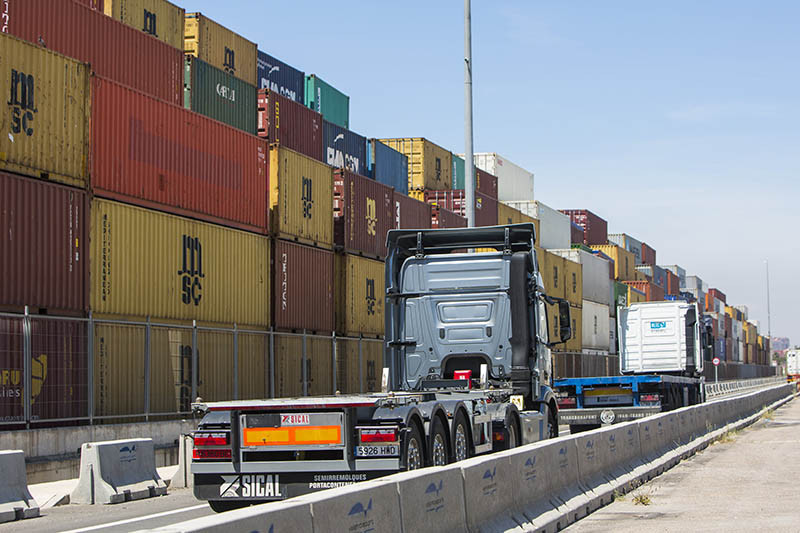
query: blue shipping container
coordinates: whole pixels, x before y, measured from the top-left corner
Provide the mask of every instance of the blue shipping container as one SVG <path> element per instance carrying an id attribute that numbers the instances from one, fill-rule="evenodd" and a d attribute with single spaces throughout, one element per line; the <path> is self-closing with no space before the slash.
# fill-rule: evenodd
<path id="1" fill-rule="evenodd" d="M 408 191 L 408 160 L 407 156 L 380 142 L 376 139 L 369 139 L 367 145 L 367 166 L 369 173 L 369 177 L 381 183 L 393 187 L 397 192 L 407 195 Z"/>
<path id="2" fill-rule="evenodd" d="M 323 141 L 325 162 L 329 165 L 338 168 L 344 168 L 363 176 L 367 175 L 366 138 L 358 134 L 323 119 Z"/>
<path id="3" fill-rule="evenodd" d="M 258 51 L 257 68 L 258 88 L 266 88 L 280 95 L 305 105 L 305 76 L 304 72 L 300 71 L 281 61 L 261 51 Z"/>

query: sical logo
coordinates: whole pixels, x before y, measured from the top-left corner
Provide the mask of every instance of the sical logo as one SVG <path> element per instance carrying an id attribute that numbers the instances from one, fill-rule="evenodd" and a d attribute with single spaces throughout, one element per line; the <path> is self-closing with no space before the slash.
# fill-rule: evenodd
<path id="1" fill-rule="evenodd" d="M 202 286 L 200 282 L 205 276 L 202 267 L 202 247 L 199 238 L 183 234 L 181 247 L 182 251 L 182 267 L 177 273 L 181 280 L 181 298 L 183 303 L 188 305 L 193 303 L 197 307 L 202 297 Z"/>
<path id="2" fill-rule="evenodd" d="M 23 133 L 28 136 L 32 136 L 34 132 L 33 126 L 34 118 L 34 114 L 38 111 L 35 104 L 35 80 L 33 75 L 26 74 L 11 68 L 10 79 L 10 97 L 7 103 L 11 109 L 11 113 L 10 128 L 12 133 L 17 134 Z"/>
<path id="3" fill-rule="evenodd" d="M 314 201 L 313 199 L 312 178 L 302 177 L 302 189 L 301 194 L 303 217 L 310 219 L 312 218 L 312 210 Z"/>
<path id="4" fill-rule="evenodd" d="M 650 324 L 650 329 L 653 330 L 662 330 L 666 328 L 667 326 L 667 322 L 665 321 L 651 321 Z"/>
<path id="5" fill-rule="evenodd" d="M 222 476 L 223 482 L 220 486 L 219 491 L 219 495 L 224 498 L 233 497 L 238 497 L 239 490 L 241 486 L 240 483 L 240 476 Z"/>

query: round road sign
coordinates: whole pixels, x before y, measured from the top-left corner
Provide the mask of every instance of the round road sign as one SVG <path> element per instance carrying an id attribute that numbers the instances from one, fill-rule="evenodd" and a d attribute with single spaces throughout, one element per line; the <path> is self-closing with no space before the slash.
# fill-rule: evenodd
<path id="1" fill-rule="evenodd" d="M 720 360 L 718 357 L 714 357 L 712 360 L 712 364 L 715 366 L 717 366 L 720 364 Z"/>

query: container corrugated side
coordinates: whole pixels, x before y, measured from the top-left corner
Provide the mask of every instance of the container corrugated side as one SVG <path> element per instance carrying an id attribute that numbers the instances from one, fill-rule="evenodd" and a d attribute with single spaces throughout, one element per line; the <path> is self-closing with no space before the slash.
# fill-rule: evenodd
<path id="1" fill-rule="evenodd" d="M 356 133 L 323 119 L 323 141 L 325 156 L 325 162 L 329 165 L 336 168 L 343 168 L 363 176 L 367 175 L 366 138 Z"/>
<path id="2" fill-rule="evenodd" d="M 183 49 L 184 31 L 184 20 L 185 10 L 165 0 L 104 0 L 103 10 L 105 14 L 131 27 L 154 37 L 177 49 Z"/>
<path id="3" fill-rule="evenodd" d="M 57 3 L 52 0 L 26 0 L 14 2 L 7 26 L 7 32 L 31 42 L 42 43 L 47 48 L 89 64 L 95 74 L 108 78 L 174 104 L 181 105 L 183 100 L 183 56 L 181 51 L 140 31 L 104 15 L 100 12 L 71 1 Z"/>
<path id="4" fill-rule="evenodd" d="M 375 341 L 362 341 L 359 355 L 359 339 L 342 339 L 337 341 L 337 390 L 344 393 L 380 392 L 383 361 L 383 344 Z"/>
<path id="5" fill-rule="evenodd" d="M 259 50 L 257 60 L 257 76 L 258 80 L 257 87 L 261 89 L 266 89 L 305 106 L 305 73 L 264 52 Z"/>
<path id="6" fill-rule="evenodd" d="M 548 251 L 581 265 L 581 277 L 582 283 L 581 298 L 605 305 L 611 304 L 612 287 L 613 283 L 609 278 L 609 269 L 607 261 L 593 254 L 580 249 L 554 249 Z"/>
<path id="7" fill-rule="evenodd" d="M 340 91 L 320 78 L 316 74 L 306 75 L 305 84 L 305 105 L 321 114 L 324 119 L 343 128 L 349 129 L 349 96 Z"/>
<path id="8" fill-rule="evenodd" d="M 664 290 L 650 281 L 625 281 L 626 284 L 644 293 L 646 301 L 664 301 Z"/>
<path id="9" fill-rule="evenodd" d="M 598 244 L 605 244 L 608 242 L 607 221 L 590 211 L 585 209 L 568 209 L 560 211 L 570 217 L 572 221 L 582 227 L 584 231 L 584 239 L 582 242 L 587 245 Z"/>
<path id="10" fill-rule="evenodd" d="M 451 153 L 452 167 L 451 181 L 453 189 L 464 189 L 466 173 L 465 161 L 463 157 Z"/>
<path id="11" fill-rule="evenodd" d="M 186 108 L 251 134 L 256 135 L 257 111 L 257 99 L 255 87 L 203 61 L 192 56 L 186 56 L 185 63 L 184 104 Z"/>
<path id="12" fill-rule="evenodd" d="M 574 244 L 578 243 L 583 245 L 585 238 L 584 231 L 583 227 L 573 222 L 571 224 L 571 243 Z"/>
<path id="13" fill-rule="evenodd" d="M 560 256 L 543 249 L 538 249 L 537 254 L 539 261 L 539 266 L 546 293 L 550 297 L 566 298 L 566 268 L 564 258 Z"/>
<path id="14" fill-rule="evenodd" d="M 535 241 L 538 245 L 539 239 L 540 225 L 540 221 L 504 203 L 498 202 L 498 219 L 497 223 L 500 225 L 508 224 L 529 223 L 534 224 L 535 230 Z"/>
<path id="15" fill-rule="evenodd" d="M 573 261 L 568 257 L 564 257 L 565 281 L 565 297 L 571 305 L 580 306 L 583 300 L 583 272 L 582 265 L 578 262 Z"/>
<path id="16" fill-rule="evenodd" d="M 378 258 L 386 257 L 386 235 L 393 225 L 393 192 L 392 188 L 349 171 L 337 169 L 334 173 L 334 227 L 335 243 L 348 251 Z"/>
<path id="17" fill-rule="evenodd" d="M 398 192 L 407 196 L 408 190 L 408 160 L 407 156 L 395 150 L 375 139 L 369 139 L 367 142 L 367 164 L 369 177 L 385 185 L 392 187 Z"/>
<path id="18" fill-rule="evenodd" d="M 643 241 L 642 246 L 642 260 L 643 264 L 656 265 L 656 250 Z"/>
<path id="19" fill-rule="evenodd" d="M 95 194 L 140 205 L 262 233 L 267 232 L 267 145 L 263 140 L 178 106 L 174 106 L 100 77 L 94 77 L 92 82 L 94 114 L 93 128 L 92 187 Z"/>
<path id="20" fill-rule="evenodd" d="M 408 157 L 408 190 L 447 190 L 452 189 L 452 154 L 446 150 L 426 139 L 418 137 L 419 138 L 388 138 L 378 139 L 383 143 L 404 154 Z"/>
<path id="21" fill-rule="evenodd" d="M 615 244 L 625 249 L 633 254 L 636 262 L 636 264 L 642 264 L 642 242 L 624 233 L 618 233 L 616 234 L 608 234 L 608 242 Z"/>
<path id="22" fill-rule="evenodd" d="M 333 247 L 333 169 L 327 165 L 282 146 L 272 144 L 270 148 L 270 198 L 272 231 L 279 237 L 329 249 Z"/>
<path id="23" fill-rule="evenodd" d="M 0 136 L 0 169 L 61 182 L 85 188 L 88 178 L 89 128 L 90 102 L 89 70 L 87 66 L 49 50 L 34 45 L 0 32 L 0 69 L 3 73 L 0 79 L 0 92 L 7 100 L 0 113 L 3 132 Z"/>
<path id="24" fill-rule="evenodd" d="M 88 273 L 89 264 L 87 254 L 88 238 L 88 204 L 86 191 L 14 175 L 0 171 L 0 273 L 0 309 L 22 311 L 25 305 L 52 314 L 84 314 L 88 309 Z"/>
<path id="25" fill-rule="evenodd" d="M 324 160 L 322 115 L 290 99 L 284 97 L 274 92 L 263 89 L 258 91 L 258 110 L 257 125 L 258 135 L 267 139 L 269 143 L 276 143 L 319 161 Z"/>
<path id="26" fill-rule="evenodd" d="M 610 346 L 609 323 L 609 306 L 596 303 L 587 300 L 582 303 L 582 348 L 592 350 L 609 351 Z"/>
<path id="27" fill-rule="evenodd" d="M 475 166 L 498 177 L 498 197 L 500 201 L 533 201 L 534 174 L 515 164 L 506 158 L 496 153 L 474 153 Z"/>
<path id="28" fill-rule="evenodd" d="M 454 212 L 462 217 L 466 217 L 465 206 L 465 190 L 451 190 L 435 191 L 424 191 L 424 197 L 425 201 L 433 205 L 437 205 Z M 478 191 L 475 191 L 475 201 L 474 220 L 475 226 L 493 226 L 497 224 L 498 214 L 497 200 L 486 195 Z"/>
<path id="29" fill-rule="evenodd" d="M 287 337 L 276 334 L 275 341 L 275 373 L 276 397 L 296 397 L 303 396 L 304 389 L 303 358 L 303 339 L 299 336 Z M 306 342 L 305 379 L 308 396 L 316 396 L 334 394 L 333 384 L 334 369 L 332 339 L 318 337 L 307 337 Z"/>
<path id="30" fill-rule="evenodd" d="M 394 203 L 393 211 L 394 229 L 430 229 L 432 221 L 432 206 L 425 202 L 420 201 L 395 191 L 393 195 Z"/>
<path id="31" fill-rule="evenodd" d="M 335 263 L 336 273 L 336 297 L 335 301 L 336 313 L 336 329 L 339 334 L 349 335 L 382 336 L 384 332 L 384 312 L 385 278 L 383 262 L 349 254 L 336 255 Z"/>
<path id="32" fill-rule="evenodd" d="M 496 200 L 498 196 L 498 178 L 493 174 L 476 167 L 475 172 L 476 190 Z"/>
<path id="33" fill-rule="evenodd" d="M 186 13 L 184 23 L 184 39 L 183 50 L 185 54 L 194 56 L 222 70 L 231 74 L 253 86 L 257 86 L 257 45 L 247 39 L 200 13 Z"/>
<path id="34" fill-rule="evenodd" d="M 96 313 L 211 322 L 258 326 L 268 326 L 270 302 L 270 239 L 266 237 L 110 201 L 94 198 L 91 207 L 90 258 L 90 309 Z"/>
<path id="35" fill-rule="evenodd" d="M 592 249 L 604 253 L 614 261 L 614 269 L 615 279 L 619 281 L 631 281 L 635 280 L 635 259 L 634 254 L 619 246 L 612 244 L 606 245 L 591 245 Z"/>
<path id="36" fill-rule="evenodd" d="M 274 241 L 273 288 L 273 323 L 276 328 L 286 330 L 331 333 L 334 327 L 334 303 L 333 299 L 334 281 L 334 257 L 331 251 L 277 239 Z"/>
<path id="37" fill-rule="evenodd" d="M 438 205 L 431 205 L 431 228 L 435 229 L 454 228 L 463 228 L 467 227 L 467 219 L 452 211 Z"/>

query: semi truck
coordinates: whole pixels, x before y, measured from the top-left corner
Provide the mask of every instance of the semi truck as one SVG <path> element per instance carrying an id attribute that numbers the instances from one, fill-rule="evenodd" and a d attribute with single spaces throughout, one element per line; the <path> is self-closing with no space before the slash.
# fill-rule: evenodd
<path id="1" fill-rule="evenodd" d="M 555 380 L 554 385 L 557 390 L 560 424 L 569 425 L 572 433 L 596 428 L 604 425 L 646 417 L 652 414 L 704 402 L 704 380 L 702 376 L 704 359 L 711 347 L 710 334 L 702 324 L 702 316 L 696 303 L 681 301 L 638 302 L 618 309 L 618 332 L 621 376 L 568 378 Z"/>
<path id="2" fill-rule="evenodd" d="M 431 465 L 440 465 L 558 435 L 557 401 L 552 387 L 551 346 L 571 338 L 568 301 L 547 296 L 538 268 L 533 224 L 514 225 L 460 229 L 391 230 L 387 237 L 384 367 L 381 391 L 365 394 L 218 402 L 197 401 L 192 407 L 203 416 L 195 433 L 191 468 L 195 496 L 218 512 L 260 502 L 276 500 Z M 548 339 L 548 305 L 559 310 L 559 339 Z"/>
<path id="3" fill-rule="evenodd" d="M 787 381 L 800 381 L 800 350 L 794 349 L 786 350 L 786 365 Z"/>

